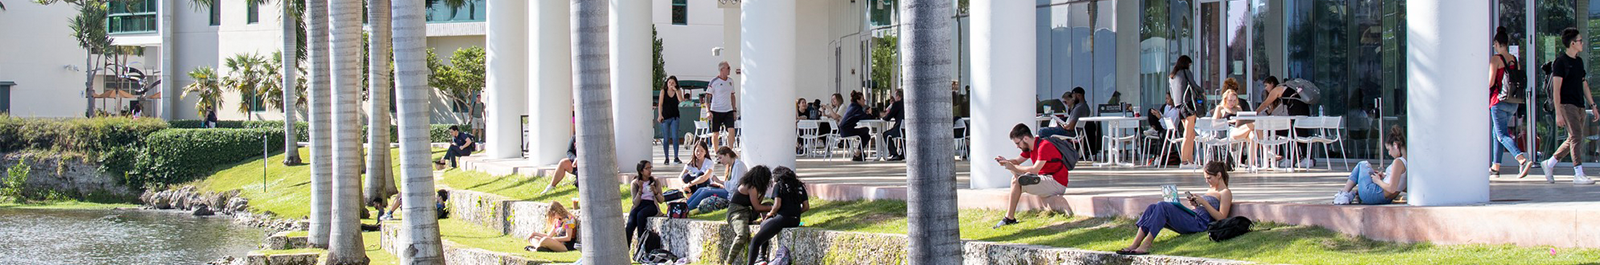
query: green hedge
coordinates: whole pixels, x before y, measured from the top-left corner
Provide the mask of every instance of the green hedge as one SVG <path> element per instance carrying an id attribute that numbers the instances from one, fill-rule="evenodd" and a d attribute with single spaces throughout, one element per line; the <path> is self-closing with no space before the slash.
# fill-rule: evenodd
<path id="1" fill-rule="evenodd" d="M 60 152 L 97 153 L 116 148 L 139 145 L 145 137 L 157 131 L 167 128 L 167 123 L 158 119 L 113 117 L 65 119 L 23 118 L 0 115 L 0 152 L 10 152 L 22 150 L 47 150 Z"/>
<path id="2" fill-rule="evenodd" d="M 270 128 L 275 129 L 282 128 L 282 121 L 218 121 L 218 128 Z M 452 139 L 448 136 L 447 129 L 453 124 L 432 124 L 429 131 L 431 142 L 448 142 Z M 203 121 L 199 120 L 176 120 L 171 122 L 171 128 L 202 128 Z M 297 138 L 299 142 L 309 142 L 308 123 L 304 122 L 296 122 Z M 399 138 L 397 131 L 399 127 L 391 127 L 391 142 L 398 142 Z M 361 133 L 364 139 L 367 132 L 367 126 L 363 126 Z M 465 124 L 460 124 L 463 128 L 467 128 Z"/>
<path id="3" fill-rule="evenodd" d="M 167 129 L 150 135 L 146 140 L 145 148 L 138 157 L 135 166 L 136 170 L 130 174 L 131 184 L 137 186 L 148 184 L 167 184 L 184 182 L 227 165 L 259 157 L 263 154 L 263 136 L 265 136 L 267 152 L 280 152 L 283 147 L 282 131 L 278 129 Z"/>

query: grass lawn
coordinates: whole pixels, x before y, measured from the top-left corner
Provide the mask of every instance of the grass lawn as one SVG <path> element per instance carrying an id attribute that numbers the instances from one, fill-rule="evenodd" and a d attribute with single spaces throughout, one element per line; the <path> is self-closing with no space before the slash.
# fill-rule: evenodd
<path id="1" fill-rule="evenodd" d="M 560 263 L 571 263 L 579 259 L 582 253 L 574 251 L 557 253 L 549 252 L 530 252 L 524 249 L 527 244 L 525 239 L 503 234 L 477 225 L 453 219 L 440 219 L 441 235 L 443 239 L 459 244 L 492 251 L 514 254 L 523 257 Z"/>

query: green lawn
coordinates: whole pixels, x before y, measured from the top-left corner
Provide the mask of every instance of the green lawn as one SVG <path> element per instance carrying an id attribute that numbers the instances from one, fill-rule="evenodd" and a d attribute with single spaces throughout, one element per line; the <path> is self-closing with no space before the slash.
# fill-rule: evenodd
<path id="1" fill-rule="evenodd" d="M 1214 243 L 1202 234 L 1180 235 L 1166 230 L 1155 242 L 1154 254 L 1218 258 L 1270 263 L 1325 264 L 1591 264 L 1600 259 L 1600 250 L 1496 245 L 1436 245 L 1425 243 L 1400 243 L 1382 242 L 1344 235 L 1321 228 L 1264 223 L 1257 225 L 1257 231 L 1229 241 Z M 1121 218 L 1094 218 L 1076 217 L 1054 212 L 1026 212 L 1018 214 L 1023 223 L 998 229 L 989 228 L 1004 212 L 989 210 L 961 210 L 960 215 L 962 238 L 970 240 L 1022 243 L 1106 251 L 1113 251 L 1128 246 L 1135 231 L 1132 220 Z M 241 163 L 199 183 L 211 190 L 242 189 L 255 208 L 297 218 L 305 216 L 308 192 L 306 166 L 285 167 L 275 162 L 268 165 L 268 173 L 267 192 L 261 192 L 261 161 Z M 804 215 L 804 226 L 832 230 L 905 234 L 905 203 L 897 201 L 834 201 L 814 200 L 813 211 Z M 570 202 L 577 194 L 572 185 L 562 185 L 546 194 L 540 194 L 549 179 L 518 176 L 498 176 L 452 169 L 441 174 L 440 185 L 495 194 L 521 200 Z M 526 242 L 479 227 L 446 219 L 441 221 L 442 234 L 446 239 L 468 246 L 563 262 L 575 260 L 577 253 L 530 253 L 520 249 Z M 376 235 L 368 235 L 369 253 L 375 261 L 388 254 L 375 248 Z M 719 211 L 694 215 L 695 219 L 720 221 L 725 213 Z M 268 161 L 280 161 L 282 157 L 273 157 Z M 629 201 L 621 200 L 625 210 Z"/>

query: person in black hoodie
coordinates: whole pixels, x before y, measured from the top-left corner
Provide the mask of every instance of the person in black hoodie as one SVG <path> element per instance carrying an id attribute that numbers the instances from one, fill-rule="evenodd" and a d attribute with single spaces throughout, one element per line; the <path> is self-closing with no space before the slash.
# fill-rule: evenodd
<path id="1" fill-rule="evenodd" d="M 841 137 L 847 137 L 856 136 L 860 138 L 858 150 L 865 150 L 867 147 L 867 142 L 872 138 L 868 130 L 869 129 L 857 127 L 858 122 L 865 119 L 872 118 L 865 102 L 864 95 L 858 91 L 852 91 L 850 95 L 851 99 L 850 105 L 840 123 L 840 128 L 837 128 Z M 852 161 L 862 161 L 864 153 L 858 151 L 854 155 Z"/>
<path id="2" fill-rule="evenodd" d="M 892 139 L 903 137 L 902 127 L 904 119 L 904 109 L 903 90 L 897 89 L 893 92 L 892 101 L 887 109 L 880 118 L 886 121 L 894 120 L 894 126 L 890 129 L 881 133 L 879 139 L 886 141 L 892 141 Z M 894 161 L 904 160 L 902 147 L 892 146 L 889 150 L 890 156 L 889 160 Z"/>

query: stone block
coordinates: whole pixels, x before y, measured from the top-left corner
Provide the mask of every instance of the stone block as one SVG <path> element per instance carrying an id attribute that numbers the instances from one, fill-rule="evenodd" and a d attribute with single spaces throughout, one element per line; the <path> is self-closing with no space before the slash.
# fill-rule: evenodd
<path id="1" fill-rule="evenodd" d="M 251 265 L 314 265 L 319 264 L 319 260 L 324 252 L 319 250 L 315 251 L 309 250 L 306 252 L 284 253 L 278 254 L 266 254 L 259 251 L 251 251 L 244 260 L 244 264 Z"/>
<path id="2" fill-rule="evenodd" d="M 304 234 L 297 236 L 290 236 L 291 231 L 284 231 L 273 234 L 265 239 L 264 240 L 262 248 L 269 250 L 279 250 L 305 248 L 309 248 L 310 246 L 307 238 Z"/>

